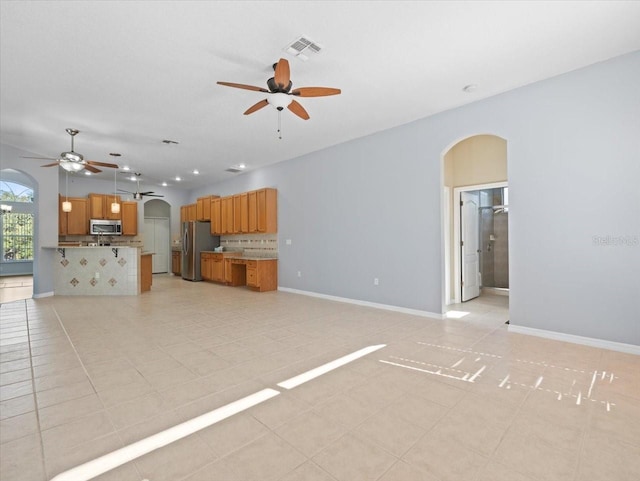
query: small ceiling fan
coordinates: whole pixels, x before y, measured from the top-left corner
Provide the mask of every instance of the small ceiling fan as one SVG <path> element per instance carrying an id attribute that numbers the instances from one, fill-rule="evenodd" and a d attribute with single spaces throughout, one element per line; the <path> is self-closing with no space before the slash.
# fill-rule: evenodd
<path id="1" fill-rule="evenodd" d="M 74 151 L 74 138 L 80 131 L 76 129 L 67 128 L 66 131 L 71 137 L 71 150 L 68 152 L 62 152 L 57 159 L 55 158 L 33 157 L 23 157 L 21 158 L 47 160 L 56 160 L 53 163 L 42 165 L 42 167 L 49 167 L 58 165 L 68 172 L 77 172 L 85 169 L 93 173 L 103 172 L 94 166 L 114 168 L 118 168 L 118 165 L 109 163 L 88 160 L 84 160 L 84 156 Z"/>
<path id="2" fill-rule="evenodd" d="M 135 176 L 129 178 L 132 180 L 136 179 L 137 185 L 136 192 L 131 192 L 126 190 L 118 189 L 119 192 L 127 193 L 133 195 L 133 200 L 141 200 L 143 196 L 154 197 L 165 197 L 162 195 L 157 195 L 152 191 L 140 192 L 140 178 L 142 174 L 138 172 L 120 172 L 125 174 Z"/>
<path id="3" fill-rule="evenodd" d="M 267 79 L 267 85 L 268 89 L 250 85 L 226 82 L 216 82 L 220 85 L 262 92 L 270 95 L 265 99 L 255 104 L 245 111 L 243 115 L 248 115 L 270 104 L 280 112 L 286 107 L 289 110 L 299 117 L 305 120 L 310 119 L 309 115 L 302 105 L 292 98 L 292 96 L 303 97 L 318 97 L 336 95 L 341 93 L 341 89 L 322 87 L 303 87 L 292 90 L 292 83 L 290 79 L 290 69 L 288 61 L 282 58 L 274 65 L 274 77 Z"/>

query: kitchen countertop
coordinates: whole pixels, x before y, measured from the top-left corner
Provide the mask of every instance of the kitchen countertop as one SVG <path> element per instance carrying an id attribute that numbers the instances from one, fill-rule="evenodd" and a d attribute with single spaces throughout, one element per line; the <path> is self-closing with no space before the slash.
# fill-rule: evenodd
<path id="1" fill-rule="evenodd" d="M 231 259 L 254 260 L 277 260 L 277 257 L 271 257 L 249 256 L 245 256 L 241 252 L 227 251 L 219 252 L 213 251 L 201 251 L 202 253 L 225 254 L 225 259 Z"/>

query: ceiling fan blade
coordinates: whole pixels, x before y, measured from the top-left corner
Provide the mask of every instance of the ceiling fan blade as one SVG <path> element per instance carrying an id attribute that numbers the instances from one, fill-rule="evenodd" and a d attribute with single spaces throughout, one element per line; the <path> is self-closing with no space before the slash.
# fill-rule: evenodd
<path id="1" fill-rule="evenodd" d="M 154 191 L 148 191 L 144 192 L 140 192 L 141 195 L 145 195 L 154 194 Z"/>
<path id="2" fill-rule="evenodd" d="M 293 95 L 303 97 L 316 97 L 336 95 L 340 94 L 341 90 L 336 88 L 316 87 L 303 87 L 301 88 L 295 89 L 290 93 Z"/>
<path id="3" fill-rule="evenodd" d="M 150 197 L 164 197 L 164 195 L 149 194 L 145 194 L 143 193 L 140 195 L 142 195 Z"/>
<path id="4" fill-rule="evenodd" d="M 59 160 L 55 158 L 35 157 L 20 157 L 22 158 L 29 159 L 46 160 Z"/>
<path id="5" fill-rule="evenodd" d="M 118 192 L 121 192 L 130 194 L 134 194 L 134 192 L 128 191 L 122 189 L 118 189 Z"/>
<path id="6" fill-rule="evenodd" d="M 266 89 L 260 87 L 243 84 L 217 81 L 219 82 L 216 83 L 220 85 L 226 86 L 244 89 L 255 91 L 258 91 L 267 93 L 270 92 Z"/>
<path id="7" fill-rule="evenodd" d="M 265 99 L 255 104 L 244 112 L 244 115 L 248 115 L 268 105 L 268 101 L 269 100 Z"/>
<path id="8" fill-rule="evenodd" d="M 48 167 L 60 165 L 59 164 L 58 162 L 54 162 L 54 163 L 47 164 L 40 166 L 43 167 Z"/>
<path id="9" fill-rule="evenodd" d="M 302 106 L 302 105 L 295 100 L 292 100 L 292 101 L 287 108 L 296 115 L 305 120 L 307 120 L 310 118 L 308 113 L 307 112 Z"/>
<path id="10" fill-rule="evenodd" d="M 85 163 L 84 168 L 87 170 L 93 173 L 97 173 L 102 172 L 101 170 L 94 167 L 90 165 L 86 164 Z"/>
<path id="11" fill-rule="evenodd" d="M 120 167 L 116 164 L 102 162 L 96 161 L 85 161 L 86 164 L 95 165 L 105 167 L 114 168 L 118 168 Z"/>
<path id="12" fill-rule="evenodd" d="M 289 85 L 290 79 L 290 69 L 288 61 L 285 59 L 281 58 L 276 65 L 274 79 L 276 83 L 281 89 L 285 89 Z"/>

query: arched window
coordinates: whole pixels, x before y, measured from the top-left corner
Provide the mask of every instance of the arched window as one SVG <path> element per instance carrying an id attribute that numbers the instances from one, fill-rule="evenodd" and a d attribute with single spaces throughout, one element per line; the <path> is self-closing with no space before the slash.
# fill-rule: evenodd
<path id="1" fill-rule="evenodd" d="M 33 240 L 34 230 L 34 206 L 33 201 L 34 193 L 32 188 L 23 184 L 12 174 L 20 174 L 10 169 L 2 170 L 2 178 L 0 182 L 0 201 L 2 205 L 2 213 L 0 221 L 0 244 L 2 248 L 1 263 L 13 263 L 33 260 L 34 252 L 34 244 Z"/>

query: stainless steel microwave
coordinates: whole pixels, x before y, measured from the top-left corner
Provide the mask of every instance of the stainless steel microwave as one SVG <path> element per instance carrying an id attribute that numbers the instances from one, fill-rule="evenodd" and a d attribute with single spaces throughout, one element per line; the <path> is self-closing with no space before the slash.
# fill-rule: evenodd
<path id="1" fill-rule="evenodd" d="M 113 220 L 91 219 L 90 222 L 90 235 L 122 235 L 122 227 L 121 220 Z"/>

